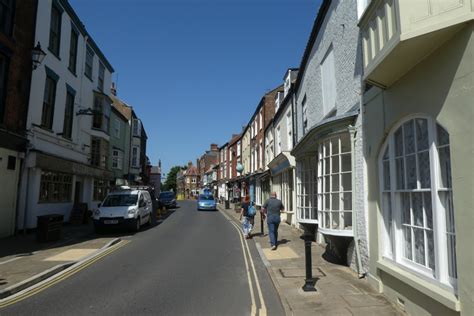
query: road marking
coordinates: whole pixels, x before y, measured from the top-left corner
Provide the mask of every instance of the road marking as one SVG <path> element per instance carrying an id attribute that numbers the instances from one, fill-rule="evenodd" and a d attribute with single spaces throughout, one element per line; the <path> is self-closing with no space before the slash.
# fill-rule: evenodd
<path id="1" fill-rule="evenodd" d="M 240 233 L 240 231 L 238 231 L 239 237 L 240 243 L 241 241 L 242 250 L 246 268 L 248 281 L 252 304 L 251 307 L 251 315 L 256 315 L 256 303 L 255 296 L 251 279 L 249 265 L 247 257 L 245 250 L 243 238 Z"/>
<path id="2" fill-rule="evenodd" d="M 1 265 L 15 261 L 21 258 L 21 256 L 18 256 L 13 258 L 0 262 L 0 266 Z"/>
<path id="3" fill-rule="evenodd" d="M 261 289 L 259 280 L 257 275 L 256 270 L 251 253 L 249 247 L 247 243 L 244 243 L 249 257 L 254 277 L 259 297 L 259 299 L 261 303 L 261 307 L 259 310 L 259 315 L 266 316 L 267 314 L 266 307 Z M 237 229 L 239 233 L 242 240 L 243 240 L 242 234 L 241 233 L 240 228 L 237 224 L 233 223 L 234 225 Z"/>
<path id="4" fill-rule="evenodd" d="M 123 240 L 115 245 L 109 248 L 95 257 L 89 260 L 85 260 L 84 262 L 74 265 L 60 273 L 53 276 L 39 283 L 32 288 L 26 289 L 0 301 L 0 309 L 16 303 L 37 294 L 58 283 L 86 268 L 92 264 L 122 247 L 126 245 L 131 242 L 128 240 Z"/>
<path id="5" fill-rule="evenodd" d="M 265 316 L 267 315 L 267 312 L 265 303 L 261 289 L 259 280 L 256 271 L 252 256 L 248 245 L 243 239 L 242 232 L 239 225 L 234 222 L 227 214 L 221 212 L 228 220 L 234 227 L 237 231 L 242 245 L 242 248 L 246 265 L 252 299 L 252 308 L 251 315 L 256 315 L 255 306 L 255 301 L 253 287 L 250 276 L 248 268 L 247 257 L 247 253 L 249 258 L 249 259 L 258 293 L 259 299 L 261 303 L 261 307 L 258 312 L 258 315 Z"/>

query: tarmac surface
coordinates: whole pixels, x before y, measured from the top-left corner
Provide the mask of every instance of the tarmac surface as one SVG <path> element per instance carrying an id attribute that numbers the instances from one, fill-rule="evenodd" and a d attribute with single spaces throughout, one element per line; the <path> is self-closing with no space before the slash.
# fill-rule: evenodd
<path id="1" fill-rule="evenodd" d="M 74 274 L 48 287 L 36 294 L 0 309 L 0 315 L 179 315 L 281 315 L 285 313 L 276 289 L 264 264 L 260 258 L 256 244 L 244 239 L 233 221 L 218 212 L 196 211 L 196 201 L 181 201 L 178 209 L 172 210 L 167 219 L 157 225 L 145 228 L 135 235 L 119 234 L 127 244 Z M 81 247 L 78 251 L 74 247 L 44 258 L 45 262 L 68 260 L 89 254 L 94 248 Z M 16 262 L 21 265 L 21 258 Z"/>

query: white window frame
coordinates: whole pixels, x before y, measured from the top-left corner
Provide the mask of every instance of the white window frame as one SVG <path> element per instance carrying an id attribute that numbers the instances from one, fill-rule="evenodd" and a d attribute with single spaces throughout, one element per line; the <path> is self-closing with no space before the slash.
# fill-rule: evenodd
<path id="1" fill-rule="evenodd" d="M 275 154 L 278 155 L 280 154 L 282 149 L 281 146 L 281 130 L 280 126 L 278 126 L 276 132 L 276 143 L 275 141 L 276 146 L 276 150 Z"/>
<path id="2" fill-rule="evenodd" d="M 443 129 L 449 135 L 448 131 L 429 116 L 421 115 L 412 115 L 407 117 L 394 126 L 381 149 L 378 159 L 380 195 L 379 199 L 382 212 L 380 224 L 383 240 L 383 251 L 382 256 L 398 265 L 402 268 L 426 280 L 452 292 L 457 294 L 457 278 L 450 276 L 449 257 L 452 261 L 451 273 L 457 274 L 455 247 L 453 253 L 448 252 L 448 243 L 446 235 L 450 234 L 455 237 L 455 232 L 446 233 L 447 221 L 446 214 L 450 214 L 441 201 L 440 193 L 449 194 L 452 211 L 451 215 L 454 226 L 454 209 L 452 203 L 452 188 L 441 188 L 441 175 L 439 155 L 439 150 L 445 148 L 449 149 L 449 145 L 437 145 L 438 127 Z M 414 257 L 416 251 L 412 250 L 412 260 L 404 257 L 404 240 L 403 231 L 397 227 L 402 227 L 402 209 L 401 200 L 397 195 L 405 193 L 414 194 L 422 192 L 431 193 L 431 209 L 434 250 L 434 270 L 426 266 L 427 258 L 424 265 L 416 263 Z M 405 148 L 402 156 L 395 157 L 395 134 L 403 125 L 417 119 L 427 119 L 429 149 L 428 147 L 430 170 L 430 188 L 422 188 L 419 174 L 419 153 L 426 151 L 415 149 L 416 177 L 416 188 L 408 190 L 408 183 L 406 173 L 397 178 L 396 167 L 396 159 L 402 159 L 403 172 L 407 171 L 406 159 L 411 153 L 405 154 Z M 427 219 L 424 196 L 422 203 L 423 222 L 425 223 Z M 414 211 L 411 198 L 409 207 L 411 221 L 414 221 Z M 384 166 L 388 161 L 389 181 L 384 183 L 386 170 Z M 398 189 L 398 179 L 403 180 L 404 188 Z M 415 239 L 412 224 L 410 224 L 411 240 Z M 426 251 L 426 234 L 424 234 L 425 257 L 429 257 Z M 416 141 L 416 122 L 414 122 L 414 138 Z M 404 131 L 402 131 L 403 146 L 405 144 L 405 138 Z M 390 200 L 383 199 L 386 193 Z M 397 224 L 392 225 L 389 220 Z M 420 229 L 426 230 L 423 225 Z M 387 155 L 384 154 L 388 148 Z M 392 217 L 388 218 L 391 212 Z M 390 185 L 387 190 L 386 185 Z"/>
<path id="3" fill-rule="evenodd" d="M 286 116 L 287 124 L 286 123 L 288 139 L 287 140 L 288 147 L 288 151 L 291 151 L 293 147 L 292 130 L 292 116 L 291 109 L 287 112 Z"/>
<path id="4" fill-rule="evenodd" d="M 139 119 L 133 119 L 133 136 L 141 137 L 141 123 Z"/>
<path id="5" fill-rule="evenodd" d="M 316 157 L 310 156 L 296 162 L 297 178 L 297 202 L 296 206 L 297 210 L 297 222 L 318 224 L 317 199 L 317 164 Z"/>
<path id="6" fill-rule="evenodd" d="M 260 130 L 264 129 L 263 128 L 263 113 L 264 112 L 260 111 L 259 116 L 259 120 Z"/>
<path id="7" fill-rule="evenodd" d="M 122 151 L 117 149 L 113 149 L 112 152 L 112 169 L 122 170 L 123 168 L 123 153 Z"/>
<path id="8" fill-rule="evenodd" d="M 352 173 L 353 171 L 353 155 L 351 141 L 351 137 L 349 132 L 343 132 L 326 137 L 319 143 L 318 154 L 318 208 L 319 230 L 324 234 L 342 236 L 353 236 L 353 208 L 354 208 L 352 196 L 354 194 Z M 347 163 L 343 171 L 343 160 Z M 345 147 L 343 150 L 343 140 L 345 140 Z M 342 185 L 346 182 L 346 186 Z M 333 206 L 337 203 L 337 207 Z"/>

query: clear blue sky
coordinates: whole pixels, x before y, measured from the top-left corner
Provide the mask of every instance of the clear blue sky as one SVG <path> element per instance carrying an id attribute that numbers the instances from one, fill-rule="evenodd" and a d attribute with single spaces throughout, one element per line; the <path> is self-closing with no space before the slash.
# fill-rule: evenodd
<path id="1" fill-rule="evenodd" d="M 184 165 L 190 160 L 194 161 L 213 143 L 223 144 L 228 141 L 233 133 L 238 133 L 248 122 L 263 94 L 283 82 L 282 78 L 287 68 L 299 66 L 321 0 L 87 0 L 69 0 L 89 32 L 115 69 L 114 80 L 118 82 L 118 96 L 133 107 L 143 122 L 148 135 L 147 154 L 155 166 L 161 158 L 164 174 L 174 165 Z"/>

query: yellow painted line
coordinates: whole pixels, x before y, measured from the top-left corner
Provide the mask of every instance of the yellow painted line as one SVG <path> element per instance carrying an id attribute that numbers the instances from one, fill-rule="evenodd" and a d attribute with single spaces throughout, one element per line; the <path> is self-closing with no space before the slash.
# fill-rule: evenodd
<path id="1" fill-rule="evenodd" d="M 241 241 L 242 250 L 245 263 L 248 281 L 252 304 L 251 307 L 251 315 L 256 315 L 256 305 L 255 294 L 253 289 L 252 282 L 250 274 L 250 270 L 248 261 L 245 250 L 243 238 L 241 233 L 239 229 L 234 226 L 238 232 L 240 243 Z"/>
<path id="2" fill-rule="evenodd" d="M 252 269 L 259 297 L 259 299 L 261 303 L 261 307 L 258 314 L 263 316 L 267 316 L 267 312 L 265 303 L 261 289 L 259 280 L 256 271 L 252 256 L 249 247 L 247 243 L 244 243 L 247 252 L 249 257 Z M 232 222 L 232 223 L 236 228 L 239 232 L 239 234 L 242 240 L 242 234 L 240 234 L 240 228 L 236 223 Z"/>
<path id="3" fill-rule="evenodd" d="M 128 244 L 130 241 L 126 240 L 122 240 L 122 241 L 111 247 L 106 250 L 90 260 L 88 260 L 76 266 L 73 266 L 71 270 L 64 270 L 66 272 L 57 276 L 52 276 L 48 281 L 48 279 L 42 282 L 46 282 L 37 287 L 30 290 L 30 292 L 28 289 L 22 290 L 26 292 L 16 296 L 15 296 L 10 299 L 6 298 L 4 302 L 0 302 L 0 309 L 16 303 L 37 294 L 54 285 L 62 281 L 84 269 L 106 256 L 117 250 L 122 247 Z"/>
<path id="4" fill-rule="evenodd" d="M 234 227 L 237 231 L 242 245 L 242 249 L 244 253 L 244 257 L 247 269 L 247 272 L 252 299 L 252 306 L 251 315 L 256 315 L 255 301 L 253 287 L 251 281 L 250 275 L 249 274 L 250 272 L 248 268 L 247 255 L 248 255 L 250 261 L 250 265 L 252 269 L 259 297 L 261 303 L 261 307 L 258 312 L 258 315 L 267 316 L 267 311 L 265 303 L 261 289 L 259 280 L 256 271 L 252 256 L 249 248 L 247 243 L 243 241 L 242 232 L 239 225 L 234 222 L 228 215 L 223 212 L 221 212 L 229 221 Z"/>

